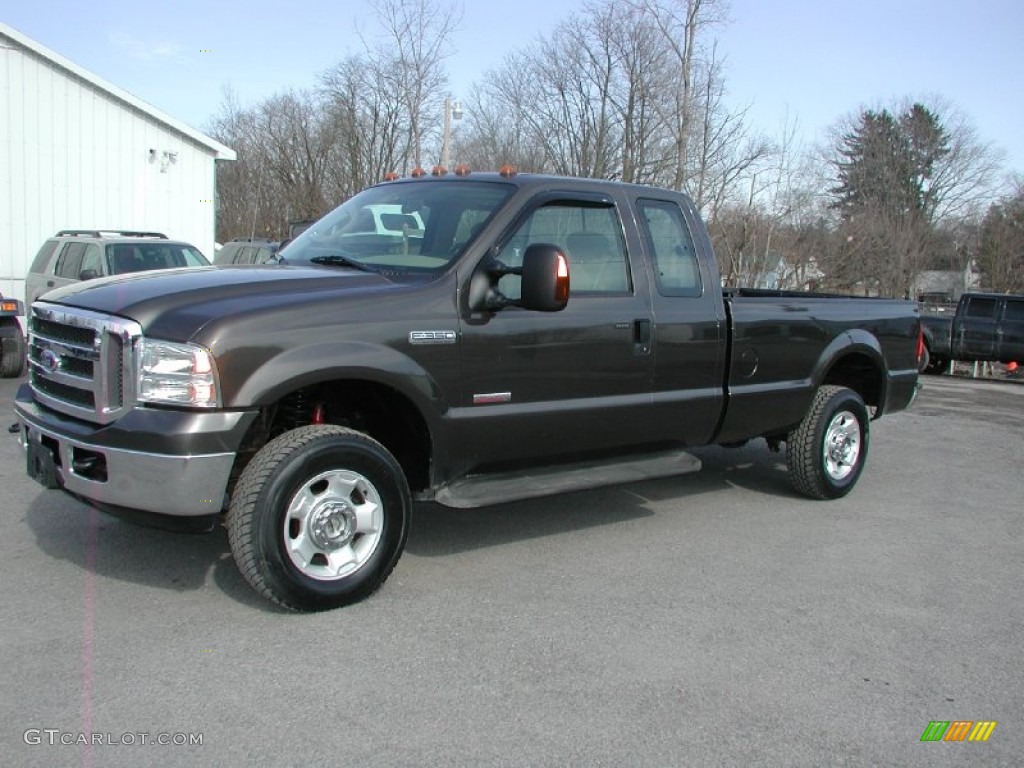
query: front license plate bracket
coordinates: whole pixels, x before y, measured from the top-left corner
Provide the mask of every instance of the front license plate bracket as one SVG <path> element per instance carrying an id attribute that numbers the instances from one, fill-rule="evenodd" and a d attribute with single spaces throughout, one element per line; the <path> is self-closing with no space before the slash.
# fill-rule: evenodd
<path id="1" fill-rule="evenodd" d="M 48 489 L 59 489 L 61 485 L 57 469 L 57 464 L 53 449 L 41 442 L 38 438 L 34 438 L 30 435 L 27 441 L 26 464 L 27 475 Z"/>

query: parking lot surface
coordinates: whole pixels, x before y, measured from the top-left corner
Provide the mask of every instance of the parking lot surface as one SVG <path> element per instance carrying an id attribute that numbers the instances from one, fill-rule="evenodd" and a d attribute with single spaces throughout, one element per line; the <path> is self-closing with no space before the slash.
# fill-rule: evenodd
<path id="1" fill-rule="evenodd" d="M 1024 534 L 1021 480 L 1024 463 L 1024 386 L 929 377 L 915 407 L 873 424 L 867 468 L 852 495 L 834 502 L 809 502 L 790 491 L 781 457 L 759 441 L 743 449 L 701 449 L 702 473 L 470 511 L 419 505 L 405 554 L 382 591 L 359 605 L 314 616 L 284 613 L 254 595 L 233 566 L 225 533 L 185 535 L 144 528 L 107 516 L 28 480 L 14 435 L 0 438 L 0 500 L 5 528 L 0 544 L 0 678 L 3 764 L 23 766 L 256 765 L 355 766 L 627 766 L 1020 765 L 1024 751 Z M 921 742 L 931 721 L 996 721 L 988 742 Z M 0 424 L 12 423 L 13 380 L 0 381 Z"/>

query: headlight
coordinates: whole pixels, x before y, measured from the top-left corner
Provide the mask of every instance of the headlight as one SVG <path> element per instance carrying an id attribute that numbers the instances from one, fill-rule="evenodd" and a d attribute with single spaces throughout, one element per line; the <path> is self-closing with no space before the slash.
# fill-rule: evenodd
<path id="1" fill-rule="evenodd" d="M 191 344 L 182 344 L 143 338 L 139 342 L 138 367 L 138 400 L 144 402 L 173 404 L 207 408 L 213 408 L 219 405 L 217 376 L 212 355 L 207 349 Z"/>

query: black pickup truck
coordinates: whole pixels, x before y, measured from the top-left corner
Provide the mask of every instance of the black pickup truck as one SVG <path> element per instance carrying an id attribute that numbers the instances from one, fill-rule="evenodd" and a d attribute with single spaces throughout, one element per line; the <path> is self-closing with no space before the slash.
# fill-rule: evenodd
<path id="1" fill-rule="evenodd" d="M 474 507 L 579 488 L 696 470 L 700 464 L 685 448 L 765 438 L 773 449 L 785 442 L 789 474 L 798 492 L 820 499 L 844 496 L 861 475 L 868 447 L 869 419 L 907 407 L 915 396 L 920 335 L 917 309 L 911 302 L 737 290 L 723 293 L 707 232 L 688 198 L 672 191 L 602 181 L 514 174 L 419 174 L 371 187 L 338 207 L 285 247 L 277 264 L 168 271 L 92 281 L 49 293 L 30 308 L 30 379 L 15 396 L 29 475 L 114 513 L 130 510 L 197 518 L 224 512 L 234 559 L 251 586 L 273 601 L 302 611 L 335 607 L 366 597 L 387 578 L 404 548 L 413 500 Z M 384 209 L 417 223 L 383 231 L 369 214 Z"/>
<path id="2" fill-rule="evenodd" d="M 943 372 L 951 360 L 962 361 L 1024 362 L 1024 295 L 985 293 L 964 293 L 953 312 L 922 312 L 922 326 L 925 346 L 921 361 L 922 371 Z"/>

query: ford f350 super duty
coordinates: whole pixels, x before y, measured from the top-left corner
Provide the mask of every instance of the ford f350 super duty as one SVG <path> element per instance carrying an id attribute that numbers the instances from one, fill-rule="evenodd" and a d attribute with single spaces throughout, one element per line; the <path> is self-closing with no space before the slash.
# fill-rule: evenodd
<path id="1" fill-rule="evenodd" d="M 368 596 L 390 575 L 405 545 L 413 500 L 474 507 L 584 487 L 691 471 L 700 466 L 686 448 L 764 438 L 772 449 L 785 444 L 789 476 L 798 492 L 821 500 L 843 496 L 853 488 L 865 464 L 871 419 L 908 407 L 916 391 L 921 326 L 915 305 L 903 301 L 722 289 L 708 234 L 692 203 L 679 192 L 610 182 L 534 175 L 468 173 L 416 175 L 371 186 L 320 220 L 280 252 L 277 264 L 164 271 L 90 281 L 46 294 L 29 309 L 29 379 L 15 398 L 28 475 L 105 510 L 225 521 L 234 558 L 249 584 L 272 601 L 301 611 L 337 607 Z M 384 206 L 418 224 L 382 231 L 371 214 Z"/>

